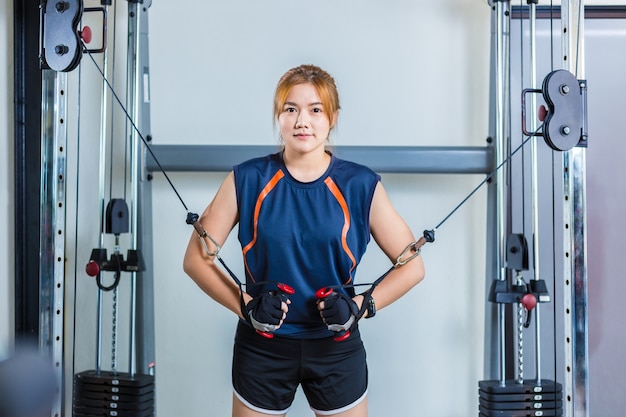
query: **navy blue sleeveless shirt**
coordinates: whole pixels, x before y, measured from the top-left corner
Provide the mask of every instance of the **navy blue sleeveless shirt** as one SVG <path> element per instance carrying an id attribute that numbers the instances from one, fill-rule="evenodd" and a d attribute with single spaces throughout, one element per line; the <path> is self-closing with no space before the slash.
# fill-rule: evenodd
<path id="1" fill-rule="evenodd" d="M 262 281 L 282 282 L 294 288 L 295 294 L 290 296 L 291 302 L 286 320 L 276 334 L 287 337 L 307 339 L 333 336 L 322 321 L 316 306 L 315 291 L 326 286 L 348 284 L 353 282 L 357 266 L 363 255 L 370 239 L 369 216 L 373 195 L 380 176 L 367 167 L 331 156 L 331 162 L 326 172 L 315 181 L 304 183 L 293 178 L 285 167 L 281 152 L 247 161 L 234 167 L 234 174 L 239 214 L 239 228 L 238 237 L 241 244 L 246 278 L 246 291 L 253 296 L 276 288 L 275 285 L 253 285 Z M 349 289 L 344 292 L 352 297 L 355 290 Z"/>

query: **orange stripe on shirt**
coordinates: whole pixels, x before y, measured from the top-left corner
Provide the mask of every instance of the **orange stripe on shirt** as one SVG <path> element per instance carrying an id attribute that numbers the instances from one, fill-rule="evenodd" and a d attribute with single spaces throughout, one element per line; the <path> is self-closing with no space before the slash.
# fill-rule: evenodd
<path id="1" fill-rule="evenodd" d="M 259 195 L 257 199 L 254 212 L 253 231 L 253 237 L 251 241 L 242 249 L 245 268 L 251 278 L 254 283 L 255 280 L 248 266 L 246 256 L 247 252 L 255 245 L 257 237 L 257 233 L 258 221 L 262 204 L 264 200 L 281 179 L 285 176 L 282 170 L 278 170 L 274 176 L 271 179 L 265 186 Z"/>
<path id="2" fill-rule="evenodd" d="M 324 181 L 327 186 L 341 207 L 344 217 L 344 223 L 341 236 L 342 246 L 347 255 L 352 260 L 352 266 L 350 269 L 350 278 L 343 284 L 348 284 L 352 279 L 352 272 L 357 267 L 357 263 L 347 243 L 347 235 L 350 228 L 351 219 L 347 203 L 343 195 L 337 186 L 329 176 Z"/>

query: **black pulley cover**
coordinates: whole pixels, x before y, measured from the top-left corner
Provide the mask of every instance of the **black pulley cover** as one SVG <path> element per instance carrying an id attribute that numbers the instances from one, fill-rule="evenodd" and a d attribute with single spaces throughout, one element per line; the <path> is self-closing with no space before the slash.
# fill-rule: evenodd
<path id="1" fill-rule="evenodd" d="M 559 151 L 568 151 L 582 142 L 586 143 L 587 136 L 585 119 L 586 97 L 586 82 L 578 80 L 574 75 L 565 70 L 557 70 L 552 72 L 544 79 L 542 89 L 544 98 L 549 108 L 544 123 L 543 132 L 546 143 L 553 149 Z"/>
<path id="2" fill-rule="evenodd" d="M 105 222 L 106 226 L 105 233 L 112 234 L 118 235 L 122 233 L 127 233 L 129 230 L 129 209 L 124 199 L 112 199 L 108 204 L 106 210 L 106 220 Z"/>
<path id="3" fill-rule="evenodd" d="M 83 52 L 82 44 L 78 32 L 78 26 L 82 17 L 83 11 L 83 1 L 76 0 L 54 1 L 51 0 L 46 2 L 45 9 L 43 16 L 43 50 L 42 56 L 46 65 L 53 70 L 63 72 L 71 71 L 77 67 L 80 62 Z"/>
<path id="4" fill-rule="evenodd" d="M 507 254 L 506 252 L 507 267 L 517 271 L 528 270 L 529 266 L 529 259 L 527 242 L 523 234 L 511 234 L 507 241 Z"/>

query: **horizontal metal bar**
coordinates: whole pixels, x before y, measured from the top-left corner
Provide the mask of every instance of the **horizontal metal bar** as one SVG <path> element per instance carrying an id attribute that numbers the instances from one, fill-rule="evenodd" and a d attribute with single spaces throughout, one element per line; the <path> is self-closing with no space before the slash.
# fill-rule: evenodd
<path id="1" fill-rule="evenodd" d="M 362 146 L 338 146 L 331 149 L 337 157 L 365 165 L 380 173 L 411 173 L 486 174 L 491 172 L 494 166 L 491 147 L 406 147 Z M 218 145 L 150 145 L 158 163 L 149 155 L 147 159 L 147 171 L 160 171 L 159 166 L 167 172 L 172 171 L 201 172 L 212 171 L 230 171 L 235 165 L 252 158 L 278 152 L 279 148 L 275 146 Z"/>
<path id="2" fill-rule="evenodd" d="M 626 6 L 622 5 L 593 6 L 589 5 L 584 5 L 584 15 L 585 19 L 622 19 L 626 17 Z M 547 6 L 536 6 L 536 17 L 539 19 L 548 19 L 561 20 L 561 7 L 557 5 L 553 6 L 545 5 Z M 511 11 L 511 19 L 528 19 L 529 15 L 529 7 L 512 6 Z"/>

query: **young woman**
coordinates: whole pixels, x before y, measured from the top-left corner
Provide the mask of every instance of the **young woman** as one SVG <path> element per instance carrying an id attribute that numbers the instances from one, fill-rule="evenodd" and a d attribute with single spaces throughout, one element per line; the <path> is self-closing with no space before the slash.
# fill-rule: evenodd
<path id="1" fill-rule="evenodd" d="M 279 128 L 283 149 L 278 153 L 244 162 L 233 168 L 200 218 L 199 223 L 217 244 L 222 245 L 237 222 L 245 269 L 245 290 L 241 289 L 215 262 L 210 241 L 205 248 L 196 233 L 191 237 L 184 261 L 184 270 L 209 296 L 240 317 L 235 339 L 232 374 L 234 417 L 285 416 L 300 384 L 316 416 L 367 417 L 367 368 L 365 351 L 358 330 L 358 319 L 369 317 L 394 302 L 424 278 L 424 268 L 420 255 L 391 271 L 372 292 L 357 294 L 353 287 L 355 271 L 371 236 L 393 263 L 415 239 L 410 229 L 393 207 L 377 174 L 363 166 L 339 159 L 325 149 L 340 109 L 337 89 L 333 78 L 318 66 L 302 65 L 286 72 L 278 82 L 274 100 L 274 116 Z"/>

